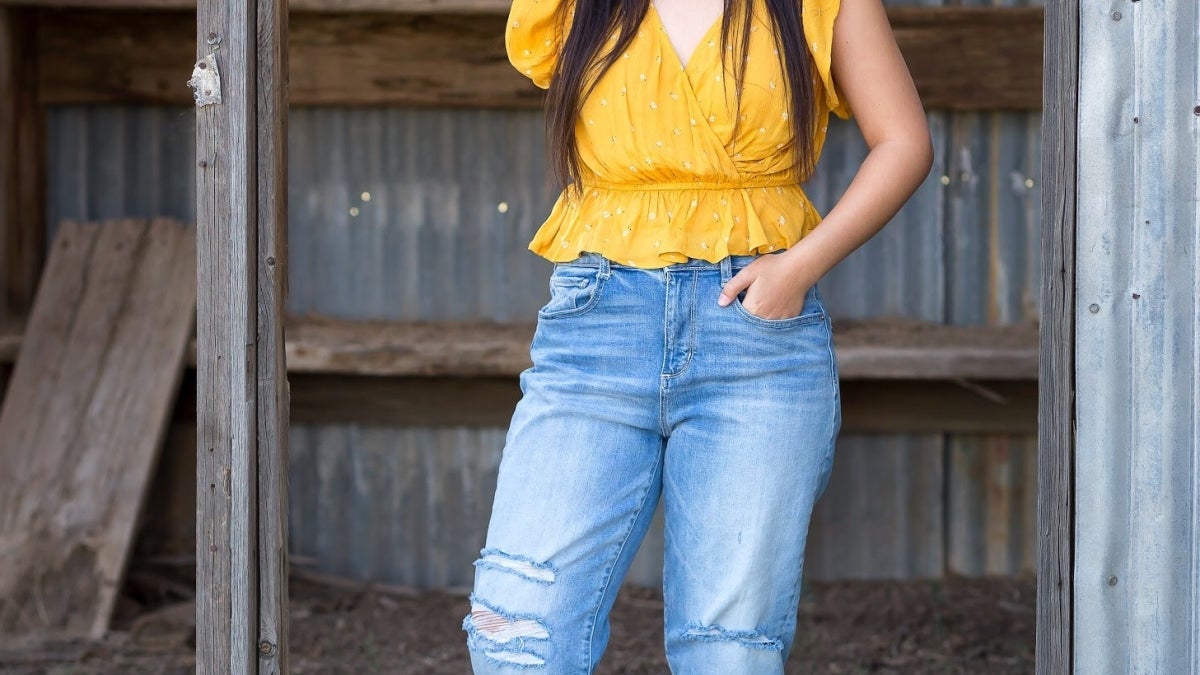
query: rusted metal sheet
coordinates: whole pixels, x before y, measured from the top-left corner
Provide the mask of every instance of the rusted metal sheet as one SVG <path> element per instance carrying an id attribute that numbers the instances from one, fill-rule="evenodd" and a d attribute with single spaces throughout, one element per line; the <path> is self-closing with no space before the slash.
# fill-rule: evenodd
<path id="1" fill-rule="evenodd" d="M 1037 447 L 1035 437 L 979 436 L 958 435 L 948 438 L 946 498 L 945 502 L 947 570 L 955 574 L 984 575 L 1032 573 L 1035 567 L 1035 534 L 1037 510 Z"/>

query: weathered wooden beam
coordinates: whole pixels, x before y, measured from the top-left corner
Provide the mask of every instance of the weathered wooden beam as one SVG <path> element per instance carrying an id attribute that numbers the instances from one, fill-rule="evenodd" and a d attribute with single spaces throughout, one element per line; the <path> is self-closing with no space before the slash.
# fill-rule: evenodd
<path id="1" fill-rule="evenodd" d="M 192 81 L 196 105 L 197 153 L 198 308 L 197 325 L 197 672 L 203 675 L 277 672 L 286 662 L 286 596 L 286 584 L 276 571 L 286 563 L 286 530 L 282 527 L 281 462 L 286 461 L 286 407 L 282 345 L 282 286 L 278 284 L 286 253 L 279 247 L 287 183 L 283 171 L 285 97 L 284 10 L 280 0 L 199 0 L 194 24 L 197 49 Z M 259 504 L 260 485 L 268 503 Z"/>
<path id="2" fill-rule="evenodd" d="M 293 105 L 397 105 L 537 108 L 542 94 L 509 65 L 503 45 L 504 18 L 500 12 L 476 16 L 371 13 L 296 14 L 290 23 L 290 100 Z M 952 110 L 1039 109 L 1041 104 L 1042 9 L 1038 8 L 937 8 L 889 9 L 897 37 L 927 108 Z M 43 103 L 66 104 L 133 102 L 157 104 L 185 104 L 188 93 L 179 80 L 193 56 L 186 40 L 192 25 L 190 15 L 181 11 L 137 12 L 46 10 L 40 14 L 39 51 L 42 61 L 38 92 Z"/>
<path id="3" fill-rule="evenodd" d="M 286 324 L 286 367 L 291 374 L 346 375 L 373 377 L 515 377 L 530 365 L 529 348 L 534 326 L 527 324 L 342 321 L 311 317 L 291 317 Z M 860 321 L 835 324 L 835 340 L 841 380 L 957 380 L 1035 381 L 1038 376 L 1037 326 L 1023 324 L 998 327 L 968 327 L 892 321 Z M 21 346 L 20 324 L 0 327 L 0 363 L 12 362 Z"/>
<path id="4" fill-rule="evenodd" d="M 356 424 L 397 426 L 506 427 L 521 393 L 515 378 L 367 377 L 328 375 L 299 375 L 293 377 L 293 420 L 303 424 Z M 1036 432 L 1037 389 L 1033 381 L 983 381 L 964 386 L 955 382 L 933 381 L 853 380 L 842 382 L 843 410 L 843 431 L 850 433 L 1004 433 L 1031 434 Z"/>
<path id="5" fill-rule="evenodd" d="M 356 424 L 397 427 L 416 426 L 506 428 L 521 392 L 515 377 L 384 377 L 303 373 L 290 376 L 292 401 L 291 418 L 297 425 Z M 853 380 L 842 380 L 843 430 L 848 433 L 906 433 L 1036 434 L 1038 393 L 1036 381 L 988 380 L 965 382 L 930 380 Z M 175 421 L 190 425 L 194 409 L 182 395 Z"/>
<path id="6" fill-rule="evenodd" d="M 1043 10 L 1038 7 L 990 7 L 958 8 L 894 7 L 887 10 L 898 43 L 926 108 L 950 110 L 1038 110 L 1042 105 Z"/>
<path id="7" fill-rule="evenodd" d="M 533 333 L 532 325 L 506 324 L 352 322 L 307 318 L 288 323 L 288 363 L 293 372 L 385 376 L 446 376 L 469 377 L 514 376 L 529 366 L 529 346 Z M 940 379 L 1035 380 L 1037 376 L 1037 327 L 1029 324 L 1000 327 L 960 327 L 891 321 L 838 323 L 834 329 L 841 379 L 936 380 Z"/>
<path id="8" fill-rule="evenodd" d="M 1036 675 L 1054 675 L 1073 672 L 1074 497 L 1075 453 L 1075 296 L 1077 95 L 1079 80 L 1079 3 L 1062 1 L 1046 3 L 1045 107 L 1042 129 L 1042 300 L 1038 426 L 1038 540 L 1036 656 Z"/>
<path id="9" fill-rule="evenodd" d="M 288 481 L 289 395 L 284 337 L 284 308 L 287 289 L 287 110 L 288 13 L 280 0 L 257 0 L 257 149 L 258 171 L 257 202 L 257 256 L 253 258 L 257 287 L 257 354 L 256 375 L 258 383 L 257 438 L 258 483 L 257 488 L 258 606 L 257 675 L 285 675 L 289 672 L 288 551 Z"/>
<path id="10" fill-rule="evenodd" d="M 25 316 L 30 311 L 45 255 L 45 158 L 43 114 L 37 99 L 38 66 L 35 33 L 37 22 L 33 11 L 0 7 L 0 320 Z"/>

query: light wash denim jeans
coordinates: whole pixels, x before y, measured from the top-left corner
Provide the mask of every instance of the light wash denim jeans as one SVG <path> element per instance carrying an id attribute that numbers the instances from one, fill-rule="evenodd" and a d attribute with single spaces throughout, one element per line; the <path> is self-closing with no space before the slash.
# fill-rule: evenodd
<path id="1" fill-rule="evenodd" d="M 652 270 L 621 266 L 592 253 L 556 266 L 550 280 L 551 300 L 541 311 L 531 350 L 533 366 L 519 377 L 523 394 L 508 430 L 485 548 L 477 561 L 471 612 L 464 620 L 474 673 L 592 674 L 609 640 L 609 611 L 660 499 L 665 503 L 664 593 L 667 658 L 674 674 L 767 675 L 782 673 L 795 633 L 805 542 L 812 508 L 828 482 L 841 418 L 839 388 L 829 319 L 815 288 L 808 292 L 801 315 L 783 320 L 759 319 L 739 304 L 717 306 L 721 285 L 755 257 L 734 256 L 715 263 L 692 261 Z"/>

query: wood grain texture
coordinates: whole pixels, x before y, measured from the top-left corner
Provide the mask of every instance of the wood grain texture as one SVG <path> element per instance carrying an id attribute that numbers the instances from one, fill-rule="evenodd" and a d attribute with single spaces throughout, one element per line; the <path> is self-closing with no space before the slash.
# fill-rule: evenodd
<path id="1" fill-rule="evenodd" d="M 196 363 L 197 379 L 197 514 L 196 675 L 226 675 L 230 674 L 233 567 L 231 546 L 232 490 L 231 365 L 229 312 L 230 284 L 230 253 L 231 173 L 235 171 L 235 152 L 229 129 L 229 107 L 209 104 L 196 112 L 197 271 L 198 278 Z M 229 35 L 228 3 L 204 1 L 199 4 L 194 25 L 188 17 L 189 30 L 195 30 L 196 39 L 183 42 L 195 46 L 197 59 L 209 54 L 208 35 Z M 228 62 L 223 58 L 217 60 L 221 70 L 227 69 Z M 227 84 L 223 86 L 223 96 L 231 95 Z"/>
<path id="2" fill-rule="evenodd" d="M 430 14 L 506 14 L 512 0 L 292 0 L 285 3 L 291 12 L 368 12 Z M 38 8 L 61 8 L 116 10 L 185 10 L 197 8 L 196 0 L 0 0 L 0 7 L 7 5 Z"/>
<path id="3" fill-rule="evenodd" d="M 1077 99 L 1079 64 L 1079 3 L 1060 0 L 1046 4 L 1045 107 L 1042 130 L 1042 314 L 1040 340 L 1038 487 L 1038 574 L 1036 649 L 1036 671 L 1038 675 L 1059 675 L 1073 672 L 1074 468 L 1074 393 L 1076 182 Z"/>
<path id="4" fill-rule="evenodd" d="M 286 360 L 288 372 L 295 374 L 336 374 L 372 376 L 514 377 L 529 365 L 529 348 L 534 326 L 526 324 L 342 321 L 316 317 L 290 317 L 286 323 Z M 1038 376 L 1038 327 L 1022 324 L 999 327 L 967 327 L 891 321 L 839 322 L 835 329 L 835 344 L 842 380 L 990 380 L 1035 381 Z M 21 328 L 17 325 L 0 329 L 0 362 L 6 362 L 21 350 Z"/>
<path id="5" fill-rule="evenodd" d="M 529 347 L 533 333 L 533 325 L 511 324 L 352 322 L 309 317 L 288 322 L 288 366 L 294 372 L 388 376 L 514 376 L 529 365 Z M 842 379 L 969 379 L 1032 380 L 1037 378 L 1037 326 L 1017 325 L 998 328 L 957 327 L 904 322 L 853 322 L 835 326 L 835 344 Z"/>
<path id="6" fill-rule="evenodd" d="M 293 15 L 290 28 L 290 100 L 292 105 L 416 105 L 535 108 L 542 104 L 541 92 L 511 67 L 503 47 L 504 17 L 501 13 L 478 15 L 424 15 L 371 12 Z M 1041 104 L 1042 13 L 1039 8 L 898 8 L 889 10 L 897 38 L 927 108 L 952 110 L 1039 109 Z M 39 92 L 43 103 L 62 104 L 133 102 L 160 104 L 186 104 L 189 94 L 179 81 L 179 73 L 188 71 L 193 56 L 184 38 L 191 32 L 191 16 L 182 12 L 55 11 L 42 12 L 38 51 L 45 65 L 40 69 Z"/>
<path id="7" fill-rule="evenodd" d="M 485 427 L 506 428 L 521 392 L 515 377 L 370 377 L 305 374 L 293 376 L 292 419 L 299 424 L 351 424 L 397 426 Z M 983 381 L 964 384 L 944 381 L 842 380 L 843 426 L 844 433 L 1009 433 L 1030 434 L 1036 431 L 1037 401 L 1036 383 L 1029 381 Z"/>
<path id="8" fill-rule="evenodd" d="M 183 224 L 161 221 L 114 221 L 102 225 L 63 223 L 55 242 L 27 330 L 28 348 L 20 354 L 0 421 L 0 464 L 7 468 L 0 481 L 0 637 L 97 638 L 105 634 L 134 533 L 134 527 L 170 417 L 173 402 L 183 370 L 195 299 L 193 232 Z"/>
<path id="9" fill-rule="evenodd" d="M 257 160 L 259 165 L 257 192 L 257 253 L 254 259 L 257 289 L 257 360 L 258 502 L 257 506 L 259 595 L 258 612 L 257 669 L 258 675 L 282 675 L 288 673 L 288 481 L 289 394 L 284 343 L 284 307 L 287 279 L 287 120 L 288 98 L 287 68 L 288 20 L 286 3 L 276 0 L 257 0 Z"/>
<path id="10" fill-rule="evenodd" d="M 230 151 L 225 157 L 227 171 L 221 199 L 228 203 L 228 240 L 228 296 L 217 299 L 225 316 L 227 331 L 216 339 L 226 342 L 230 408 L 230 514 L 231 596 L 230 675 L 251 675 L 258 671 L 258 542 L 257 349 L 257 251 L 258 230 L 257 109 L 257 0 L 200 0 L 224 4 L 228 12 L 226 30 L 221 35 L 218 59 L 223 69 L 224 100 L 218 107 L 226 108 L 225 126 L 217 131 L 228 139 Z"/>
<path id="11" fill-rule="evenodd" d="M 898 43 L 926 108 L 940 110 L 1038 110 L 1042 103 L 1042 54 L 1043 10 L 1036 7 L 921 8 L 917 7 L 893 7 L 887 11 Z"/>
<path id="12" fill-rule="evenodd" d="M 26 316 L 31 306 L 45 254 L 45 149 L 44 116 L 37 99 L 36 18 L 32 11 L 0 7 L 0 319 Z"/>

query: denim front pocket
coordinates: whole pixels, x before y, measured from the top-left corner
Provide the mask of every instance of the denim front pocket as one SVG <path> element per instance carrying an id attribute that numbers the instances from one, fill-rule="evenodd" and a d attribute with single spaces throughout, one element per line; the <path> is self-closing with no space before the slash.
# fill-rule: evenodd
<path id="1" fill-rule="evenodd" d="M 798 316 L 782 319 L 771 319 L 760 317 L 752 313 L 742 304 L 741 296 L 734 298 L 732 304 L 741 316 L 749 322 L 759 326 L 775 329 L 785 329 L 819 323 L 825 319 L 825 310 L 811 289 L 806 295 L 804 304 Z"/>
<path id="2" fill-rule="evenodd" d="M 599 268 L 589 266 L 577 266 L 566 264 L 555 265 L 549 281 L 550 299 L 538 312 L 539 318 L 546 319 L 564 318 L 584 314 L 598 302 L 602 279 Z"/>

